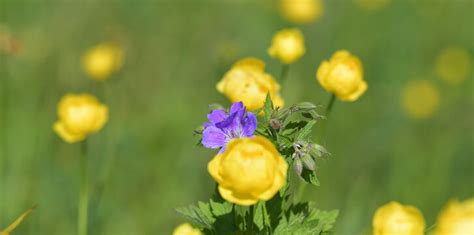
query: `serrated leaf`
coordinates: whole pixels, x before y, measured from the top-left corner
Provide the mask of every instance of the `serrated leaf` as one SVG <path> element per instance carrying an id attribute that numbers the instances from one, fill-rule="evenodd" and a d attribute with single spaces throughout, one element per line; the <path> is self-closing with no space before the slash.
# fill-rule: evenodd
<path id="1" fill-rule="evenodd" d="M 247 216 L 249 216 L 249 208 L 244 206 L 234 205 L 234 212 L 236 217 L 235 220 L 236 225 L 240 230 L 241 231 L 246 231 L 244 230 L 248 227 L 247 220 Z"/>
<path id="2" fill-rule="evenodd" d="M 315 171 L 313 170 L 304 169 L 302 174 L 301 175 L 301 176 L 304 180 L 306 182 L 316 186 L 320 186 L 320 183 L 318 179 Z"/>
<path id="3" fill-rule="evenodd" d="M 298 140 L 302 140 L 308 136 L 311 133 L 312 129 L 312 128 L 316 122 L 317 121 L 311 120 L 299 131 L 295 139 Z"/>
<path id="4" fill-rule="evenodd" d="M 270 218 L 266 209 L 265 202 L 261 201 L 260 202 L 259 201 L 255 207 L 255 210 L 254 214 L 253 223 L 257 226 L 260 231 L 270 229 L 271 225 L 270 224 Z"/>
<path id="5" fill-rule="evenodd" d="M 212 229 L 212 224 L 214 223 L 215 219 L 210 212 L 210 207 L 208 211 L 205 205 L 200 205 L 204 208 L 204 212 L 198 207 L 194 205 L 190 206 L 176 209 L 176 211 L 184 216 L 196 227 L 200 229 Z"/>
<path id="6" fill-rule="evenodd" d="M 216 216 L 220 216 L 228 214 L 232 212 L 233 206 L 231 203 L 225 201 L 223 202 L 218 202 L 211 200 L 210 203 L 211 210 L 213 215 Z"/>
<path id="7" fill-rule="evenodd" d="M 271 98 L 270 93 L 267 93 L 266 99 L 264 105 L 264 116 L 266 121 L 269 121 L 271 119 L 271 115 L 273 111 L 273 104 Z"/>

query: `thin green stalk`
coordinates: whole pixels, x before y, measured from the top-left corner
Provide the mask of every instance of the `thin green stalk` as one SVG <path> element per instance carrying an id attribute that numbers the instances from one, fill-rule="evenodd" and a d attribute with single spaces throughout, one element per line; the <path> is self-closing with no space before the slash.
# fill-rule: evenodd
<path id="1" fill-rule="evenodd" d="M 300 182 L 298 189 L 295 195 L 295 202 L 300 202 L 303 198 L 307 187 L 307 183 L 303 182 Z M 330 114 L 335 102 L 335 98 L 336 98 L 334 94 L 331 94 L 331 96 L 326 107 L 325 115 L 327 119 L 328 118 Z M 326 127 L 328 120 L 324 120 L 326 121 L 322 122 L 321 130 L 317 136 L 316 140 L 317 144 L 324 135 Z"/>
<path id="2" fill-rule="evenodd" d="M 88 219 L 89 189 L 88 169 L 87 148 L 87 143 L 85 140 L 81 145 L 80 168 L 80 188 L 78 206 L 78 235 L 87 235 L 88 229 Z"/>
<path id="3" fill-rule="evenodd" d="M 323 121 L 321 125 L 321 130 L 318 134 L 316 139 L 316 143 L 317 143 L 324 137 L 327 125 L 328 120 L 332 109 L 334 105 L 336 98 L 334 94 L 331 94 L 331 96 L 326 107 L 325 114 L 326 120 Z"/>
<path id="4" fill-rule="evenodd" d="M 286 81 L 288 78 L 289 71 L 290 67 L 289 64 L 282 64 L 280 78 L 282 86 Z"/>

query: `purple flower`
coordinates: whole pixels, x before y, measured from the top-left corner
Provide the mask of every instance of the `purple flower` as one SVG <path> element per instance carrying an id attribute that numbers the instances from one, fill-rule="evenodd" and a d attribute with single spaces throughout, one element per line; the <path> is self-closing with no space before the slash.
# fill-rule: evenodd
<path id="1" fill-rule="evenodd" d="M 229 113 L 221 109 L 214 110 L 207 116 L 209 121 L 209 122 L 204 123 L 204 129 L 201 143 L 207 148 L 216 149 L 220 148 L 219 153 L 223 153 L 228 142 L 235 138 L 240 138 L 253 137 L 257 124 L 256 116 L 251 112 L 245 112 L 246 110 L 242 102 L 237 102 L 232 104 Z"/>

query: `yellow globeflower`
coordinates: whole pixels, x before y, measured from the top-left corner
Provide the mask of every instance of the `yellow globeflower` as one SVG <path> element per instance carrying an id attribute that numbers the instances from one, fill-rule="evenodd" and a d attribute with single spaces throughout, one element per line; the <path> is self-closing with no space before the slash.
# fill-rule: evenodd
<path id="1" fill-rule="evenodd" d="M 391 202 L 377 209 L 374 215 L 372 225 L 373 223 L 373 235 L 423 235 L 425 227 L 425 221 L 423 216 L 421 212 L 415 207 L 407 205 L 402 205 L 397 202 Z"/>
<path id="2" fill-rule="evenodd" d="M 88 50 L 84 55 L 82 59 L 82 64 L 85 71 L 92 79 L 99 80 L 104 80 L 108 78 L 111 74 L 117 71 L 121 68 L 123 61 L 123 52 L 121 48 L 114 44 L 108 43 L 102 43 Z"/>
<path id="3" fill-rule="evenodd" d="M 409 82 L 403 89 L 402 94 L 402 105 L 407 115 L 413 118 L 420 119 L 427 118 L 433 115 L 434 112 L 438 109 L 439 103 L 439 94 L 438 90 L 430 81 L 424 80 L 418 80 Z"/>
<path id="4" fill-rule="evenodd" d="M 192 227 L 189 223 L 184 223 L 175 228 L 172 235 L 202 235 L 201 231 Z"/>
<path id="5" fill-rule="evenodd" d="M 339 50 L 333 54 L 329 61 L 323 61 L 319 67 L 316 74 L 317 79 L 323 88 L 327 91 L 334 94 L 338 98 L 343 101 L 356 101 L 367 89 L 367 84 L 363 78 L 363 68 L 359 58 L 344 50 Z"/>
<path id="6" fill-rule="evenodd" d="M 23 220 L 31 213 L 34 208 L 34 207 L 29 209 L 25 212 L 15 221 L 4 230 L 2 231 L 0 231 L 0 235 L 10 235 L 12 231 L 18 227 Z"/>
<path id="7" fill-rule="evenodd" d="M 303 56 L 305 52 L 304 39 L 303 35 L 300 30 L 296 29 L 283 29 L 275 34 L 272 40 L 271 46 L 268 50 L 268 53 L 271 57 L 279 59 L 282 63 L 286 64 L 290 64 L 294 62 Z"/>
<path id="8" fill-rule="evenodd" d="M 219 184 L 218 189 L 223 198 L 233 203 L 241 205 L 252 205 L 261 200 L 265 201 L 271 199 L 280 189 L 285 184 L 288 165 L 272 143 L 267 139 L 261 136 L 257 136 L 253 138 L 246 138 L 234 139 L 228 144 L 224 153 L 216 155 L 208 164 L 208 170 L 211 175 Z"/>
<path id="9" fill-rule="evenodd" d="M 457 200 L 451 200 L 445 208 L 441 212 L 438 217 L 435 231 L 432 235 L 470 235 L 474 234 L 474 198 L 461 202 Z"/>
<path id="10" fill-rule="evenodd" d="M 87 94 L 68 94 L 63 96 L 58 105 L 57 110 L 59 119 L 53 126 L 54 131 L 65 141 L 69 143 L 72 143 L 84 140 L 88 135 L 97 132 L 104 126 L 108 119 L 108 108 L 97 100 L 94 96 Z"/>
<path id="11" fill-rule="evenodd" d="M 272 76 L 264 71 L 265 65 L 261 60 L 255 58 L 249 57 L 240 60 L 232 66 L 232 68 L 228 71 L 217 85 L 217 90 L 228 98 L 232 103 L 242 101 L 249 110 L 255 110 L 261 108 L 264 104 L 268 92 L 269 93 L 275 107 L 283 107 L 284 102 L 279 93 L 280 87 L 279 85 Z"/>
<path id="12" fill-rule="evenodd" d="M 284 18 L 292 22 L 297 23 L 310 23 L 320 18 L 323 12 L 323 5 L 322 0 L 281 0 L 280 5 L 281 12 Z"/>
<path id="13" fill-rule="evenodd" d="M 460 83 L 468 77 L 471 70 L 471 57 L 468 51 L 461 47 L 449 47 L 442 50 L 439 54 L 436 59 L 435 69 L 436 73 L 440 78 L 449 83 L 455 85 Z"/>

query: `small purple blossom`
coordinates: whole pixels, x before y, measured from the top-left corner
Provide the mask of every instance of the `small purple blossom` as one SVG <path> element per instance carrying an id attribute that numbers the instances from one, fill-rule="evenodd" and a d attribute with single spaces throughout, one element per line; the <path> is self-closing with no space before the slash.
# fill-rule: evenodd
<path id="1" fill-rule="evenodd" d="M 204 123 L 204 130 L 202 136 L 202 144 L 207 148 L 216 149 L 220 149 L 219 153 L 223 153 L 228 142 L 233 139 L 238 138 L 254 137 L 254 133 L 257 126 L 257 120 L 255 115 L 251 112 L 247 112 L 242 102 L 237 102 L 232 104 L 229 113 L 221 109 L 214 110 L 207 116 L 209 121 L 209 122 Z"/>

